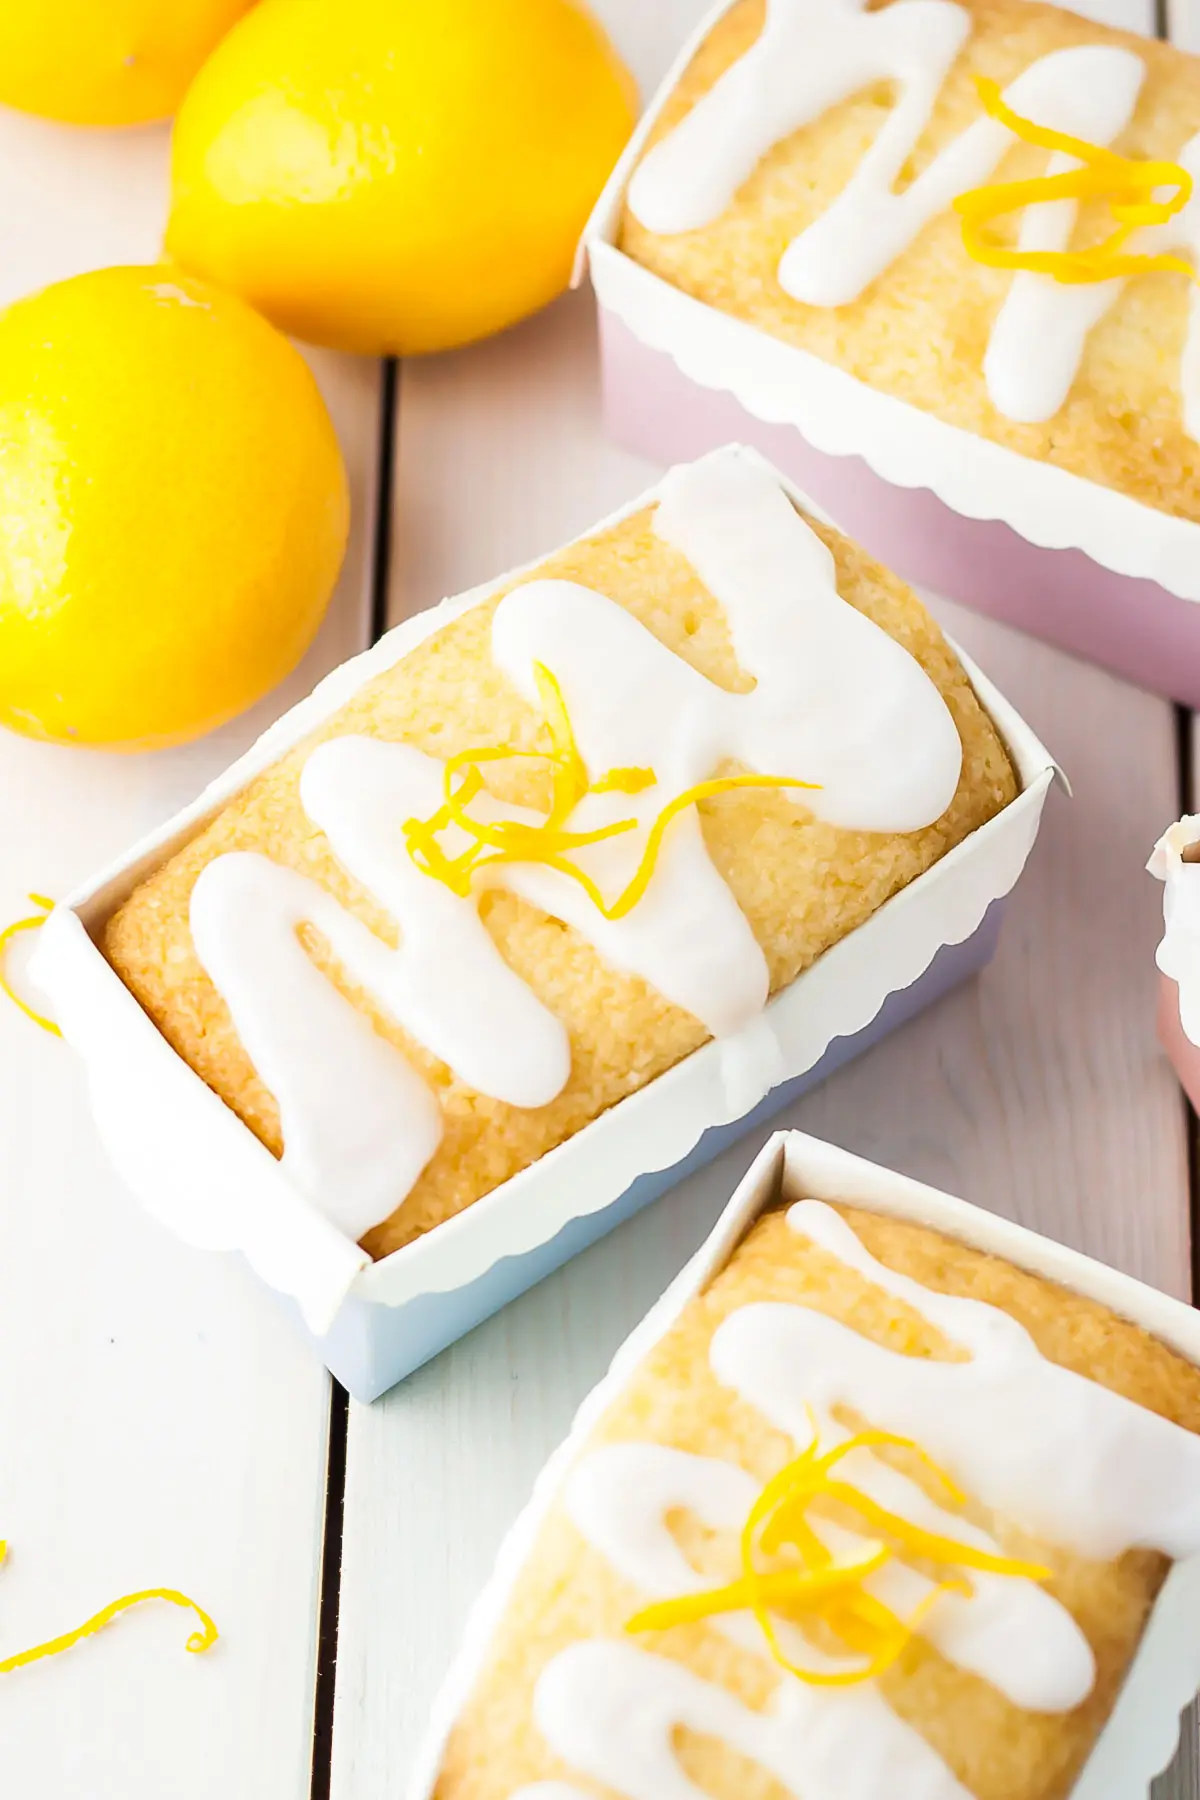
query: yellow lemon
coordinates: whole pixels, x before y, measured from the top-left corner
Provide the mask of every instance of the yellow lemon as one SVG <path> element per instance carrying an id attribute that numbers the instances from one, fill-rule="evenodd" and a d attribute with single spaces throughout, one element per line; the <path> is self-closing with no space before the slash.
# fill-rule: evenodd
<path id="1" fill-rule="evenodd" d="M 64 742 L 138 749 L 191 739 L 229 720 L 271 689 L 293 668 L 312 639 L 336 581 L 348 530 L 348 486 L 334 429 L 310 371 L 294 347 L 241 301 L 161 266 L 107 269 L 60 283 L 0 313 L 0 723 L 26 734 Z"/>
<path id="2" fill-rule="evenodd" d="M 237 291 L 282 327 L 313 342 L 362 352 L 409 354 L 443 349 L 488 335 L 543 306 L 567 285 L 579 232 L 632 127 L 633 83 L 595 19 L 573 0 L 262 0 L 223 40 L 190 89 L 175 126 L 167 249 L 184 265 Z"/>
<path id="3" fill-rule="evenodd" d="M 0 7 L 0 104 L 71 123 L 94 125 L 125 125 L 170 117 L 204 58 L 253 0 L 6 0 Z"/>

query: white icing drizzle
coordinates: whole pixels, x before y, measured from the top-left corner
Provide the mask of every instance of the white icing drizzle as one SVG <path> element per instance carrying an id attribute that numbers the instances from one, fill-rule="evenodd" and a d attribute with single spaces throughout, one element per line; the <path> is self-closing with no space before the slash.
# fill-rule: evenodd
<path id="1" fill-rule="evenodd" d="M 440 1111 L 431 1090 L 411 1066 L 321 973 L 295 935 L 306 921 L 322 933 L 351 975 L 374 993 L 386 987 L 390 950 L 318 884 L 253 852 L 236 852 L 215 859 L 202 872 L 193 889 L 189 921 L 198 956 L 229 1007 L 239 1039 L 278 1106 L 284 1143 L 283 1165 L 294 1184 L 355 1240 L 399 1204 L 436 1150 L 442 1135 Z"/>
<path id="2" fill-rule="evenodd" d="M 758 40 L 719 79 L 669 134 L 652 148 L 635 171 L 628 190 L 629 208 L 648 230 L 665 235 L 704 227 L 720 216 L 770 147 L 868 86 L 886 81 L 899 85 L 899 98 L 854 179 L 857 196 L 869 185 L 888 191 L 927 123 L 941 85 L 971 32 L 970 14 L 962 7 L 940 0 L 903 0 L 874 13 L 865 12 L 865 0 L 767 0 L 766 20 Z M 881 263 L 884 268 L 903 245 L 903 239 Z"/>
<path id="3" fill-rule="evenodd" d="M 992 330 L 983 364 L 989 395 L 999 411 L 1018 422 L 1041 422 L 1053 416 L 1064 404 L 1081 364 L 1089 332 L 1112 306 L 1124 282 L 1065 285 L 1046 275 L 1025 270 L 1016 272 Z M 1129 125 L 1145 76 L 1144 62 L 1132 53 L 1112 48 L 1097 48 L 1076 53 L 1091 58 L 1088 69 L 1081 69 L 1079 85 L 1056 100 L 1056 128 L 1099 145 L 1108 145 Z M 1023 251 L 1061 251 L 1069 247 L 1079 211 L 1077 202 L 1063 201 L 1028 207 L 1021 218 L 1018 242 Z M 1080 166 L 1077 159 L 1057 152 L 1047 163 L 1046 173 L 1053 176 Z"/>
<path id="4" fill-rule="evenodd" d="M 871 1283 L 913 1308 L 950 1341 L 970 1352 L 969 1361 L 937 1362 L 887 1351 L 834 1319 L 799 1304 L 753 1303 L 730 1313 L 714 1334 L 709 1355 L 715 1374 L 800 1446 L 808 1443 L 814 1416 L 824 1445 L 845 1439 L 834 1410 L 847 1406 L 870 1424 L 914 1439 L 976 1498 L 1041 1538 L 1088 1557 L 1110 1559 L 1137 1545 L 1180 1558 L 1200 1550 L 1200 1439 L 1040 1355 L 1025 1329 L 1007 1313 L 980 1302 L 937 1294 L 874 1260 L 842 1217 L 821 1202 L 803 1201 L 789 1209 L 788 1224 Z M 805 1800 L 940 1800 L 965 1793 L 931 1748 L 887 1707 L 874 1681 L 838 1690 L 812 1687 L 784 1672 L 765 1711 L 750 1711 L 724 1689 L 628 1641 L 595 1639 L 573 1644 L 549 1662 L 535 1690 L 534 1715 L 547 1744 L 569 1765 L 630 1800 L 703 1800 L 679 1766 L 674 1737 L 680 1727 L 723 1739 Z M 713 1530 L 740 1529 L 759 1485 L 737 1465 L 651 1443 L 603 1445 L 583 1458 L 569 1477 L 563 1500 L 576 1527 L 627 1582 L 656 1599 L 710 1585 L 689 1563 L 666 1520 L 684 1508 Z M 992 1682 L 1016 1704 L 1033 1710 L 1068 1711 L 1090 1692 L 1095 1670 L 1090 1647 L 1067 1611 L 1033 1582 L 971 1571 L 972 1599 L 944 1596 L 921 1628 L 944 1656 Z M 995 1540 L 944 1508 L 870 1451 L 858 1449 L 844 1460 L 845 1479 L 916 1524 L 989 1549 Z M 871 1592 L 904 1615 L 928 1592 L 928 1580 L 899 1563 L 869 1578 Z M 751 1617 L 744 1613 L 714 1616 L 710 1626 L 748 1651 L 767 1654 Z M 837 1666 L 781 1621 L 788 1656 L 816 1667 Z M 855 1533 L 820 1521 L 820 1535 L 838 1553 L 862 1541 Z"/>
<path id="5" fill-rule="evenodd" d="M 993 329 L 984 364 L 989 393 L 999 410 L 1015 420 L 1037 422 L 1052 418 L 1064 403 L 1078 373 L 1089 332 L 1110 311 L 1127 285 L 1125 277 L 1092 284 L 1068 285 L 1029 271 L 1018 271 Z M 1173 221 L 1136 232 L 1125 247 L 1128 254 L 1184 253 L 1196 259 L 1200 238 L 1200 193 L 1196 192 Z M 1181 362 L 1180 377 L 1184 429 L 1194 440 L 1200 437 L 1200 292 L 1193 283 Z M 1069 202 L 1028 208 L 1022 222 L 1021 243 L 1024 248 L 1061 248 L 1069 241 L 1074 209 Z M 1185 144 L 1176 159 L 1200 187 L 1200 133 Z M 1073 165 L 1074 159 L 1055 156 L 1050 165 L 1051 174 Z M 1108 142 L 1123 129 L 1120 123 L 1108 136 L 1078 131 L 1098 142 Z"/>
<path id="6" fill-rule="evenodd" d="M 1184 816 L 1159 839 L 1147 865 L 1150 872 L 1163 882 L 1164 934 L 1155 955 L 1159 969 L 1178 984 L 1180 1019 L 1185 1036 L 1200 1046 L 1200 864 L 1182 862 L 1182 850 L 1200 841 L 1200 815 Z"/>
<path id="7" fill-rule="evenodd" d="M 536 704 L 535 662 L 547 664 L 561 685 L 581 753 L 593 777 L 622 764 L 654 768 L 657 783 L 641 795 L 586 795 L 568 821 L 575 831 L 635 816 L 637 830 L 579 853 L 579 863 L 614 898 L 634 875 L 652 822 L 668 802 L 733 759 L 756 772 L 822 783 L 799 796 L 817 815 L 852 829 L 911 832 L 941 816 L 958 786 L 962 744 L 939 689 L 901 645 L 837 595 L 833 558 L 764 467 L 728 451 L 671 472 L 662 485 L 655 528 L 687 557 L 724 609 L 737 655 L 756 687 L 744 695 L 716 688 L 611 599 L 571 581 L 534 581 L 511 590 L 493 615 L 492 654 L 520 691 Z M 192 930 L 200 960 L 227 1002 L 247 1051 L 279 1104 L 288 1165 L 307 1194 L 337 1218 L 378 1206 L 369 1225 L 394 1209 L 436 1147 L 435 1100 L 400 1055 L 328 988 L 294 936 L 302 919 L 312 923 L 381 1006 L 473 1089 L 517 1107 L 544 1106 L 562 1089 L 570 1070 L 567 1033 L 505 962 L 479 916 L 476 896 L 463 899 L 419 871 L 405 849 L 402 824 L 442 805 L 444 765 L 410 746 L 353 736 L 319 745 L 302 770 L 301 800 L 342 864 L 399 924 L 400 948 L 387 947 L 316 885 L 255 855 L 218 858 L 205 869 L 192 900 Z M 493 866 L 481 880 L 505 887 L 580 930 L 611 966 L 636 973 L 718 1036 L 733 1037 L 758 1021 L 770 988 L 766 960 L 732 893 L 710 860 L 694 807 L 671 825 L 644 898 L 620 921 L 605 920 L 577 882 L 541 864 Z M 481 795 L 471 805 L 478 818 L 538 821 L 538 816 Z M 381 1156 L 377 1147 L 395 1137 L 408 1147 Z"/>
<path id="8" fill-rule="evenodd" d="M 777 272 L 784 291 L 809 306 L 836 307 L 855 301 L 957 196 L 987 181 L 1014 141 L 1006 126 L 982 114 L 900 192 L 895 183 L 930 121 L 942 83 L 971 32 L 969 14 L 946 0 L 899 0 L 879 12 L 864 12 L 865 0 L 770 0 L 761 36 L 635 170 L 627 193 L 632 212 L 646 228 L 664 235 L 695 229 L 719 217 L 769 148 L 858 92 L 882 80 L 897 83 L 899 97 L 854 173 L 832 204 L 788 245 Z M 1089 332 L 1116 301 L 1125 281 L 1070 285 L 1027 271 L 1017 271 L 994 325 L 983 364 L 989 395 L 998 411 L 1019 422 L 1042 422 L 1060 410 L 1078 373 Z M 1022 71 L 1004 91 L 1009 107 L 1041 124 L 1104 146 L 1127 126 L 1146 74 L 1142 58 L 1116 46 L 1082 45 L 1050 52 Z M 1023 249 L 1066 248 L 1078 214 L 1074 201 L 1028 207 L 1020 230 Z M 1168 224 L 1141 232 L 1127 247 L 1136 254 L 1178 249 L 1195 255 L 1200 236 L 1199 199 Z M 1181 375 L 1186 430 L 1200 436 L 1200 307 L 1194 294 Z M 1200 172 L 1199 137 L 1179 157 L 1194 175 Z M 1050 173 L 1075 166 L 1072 158 L 1053 156 Z"/>
<path id="9" fill-rule="evenodd" d="M 817 1691 L 793 1679 L 782 1680 L 766 1709 L 755 1712 L 718 1684 L 704 1680 L 679 1664 L 623 1641 L 594 1638 L 573 1644 L 553 1658 L 540 1677 L 534 1693 L 534 1717 L 546 1741 L 566 1763 L 629 1800 L 706 1800 L 706 1794 L 683 1774 L 674 1738 L 680 1728 L 721 1740 L 771 1773 L 795 1800 L 878 1800 L 882 1794 L 900 1800 L 971 1800 L 967 1792 L 924 1740 L 893 1713 L 873 1684 Z"/>
<path id="10" fill-rule="evenodd" d="M 1035 1536 L 1083 1556 L 1107 1561 L 1132 1548 L 1152 1548 L 1176 1559 L 1200 1548 L 1200 1439 L 1114 1392 L 1042 1357 L 1028 1333 L 1011 1315 L 978 1301 L 940 1295 L 876 1262 L 837 1213 L 818 1201 L 804 1201 L 789 1210 L 789 1223 L 873 1284 L 914 1308 L 949 1340 L 972 1352 L 969 1362 L 916 1359 L 884 1349 L 834 1319 L 801 1306 L 763 1303 L 742 1307 L 722 1323 L 711 1342 L 713 1371 L 780 1428 L 803 1441 L 808 1431 L 806 1402 L 826 1417 L 846 1405 L 880 1427 L 914 1439 L 968 1492 Z"/>
<path id="11" fill-rule="evenodd" d="M 948 708 L 924 670 L 898 643 L 838 596 L 832 555 L 762 468 L 732 455 L 710 458 L 667 474 L 655 519 L 656 531 L 684 553 L 723 609 L 739 661 L 757 685 L 746 695 L 722 691 L 665 647 L 627 612 L 591 589 L 563 581 L 530 582 L 506 595 L 493 620 L 493 655 L 521 692 L 535 701 L 534 663 L 541 660 L 559 679 L 583 758 L 592 772 L 625 765 L 653 767 L 659 780 L 641 795 L 588 795 L 572 814 L 571 827 L 584 830 L 636 815 L 640 830 L 581 853 L 578 860 L 611 896 L 621 891 L 639 862 L 650 822 L 670 800 L 732 759 L 755 771 L 817 782 L 821 788 L 794 796 L 820 817 L 851 829 L 913 831 L 939 817 L 954 795 L 961 768 L 961 744 Z M 619 922 L 602 919 L 580 888 L 555 871 L 539 865 L 497 869 L 494 879 L 577 927 L 613 965 L 635 972 L 722 1037 L 744 1028 L 760 1013 L 769 989 L 766 961 L 731 894 L 709 859 L 694 809 L 673 827 L 644 899 Z"/>
<path id="12" fill-rule="evenodd" d="M 959 137 L 943 148 L 925 170 L 899 194 L 891 188 L 920 133 L 898 145 L 886 168 L 871 162 L 880 139 L 830 208 L 790 244 L 780 268 L 780 283 L 796 298 L 815 305 L 838 306 L 858 298 L 915 239 L 924 226 L 948 208 L 956 197 L 988 180 L 1015 140 L 1006 126 L 983 113 Z M 1103 141 L 1126 122 L 1145 73 L 1141 59 L 1130 51 L 1106 46 L 1081 46 L 1054 51 L 1032 63 L 1003 92 L 1010 108 L 1044 126 Z"/>
<path id="13" fill-rule="evenodd" d="M 578 1529 L 620 1574 L 655 1599 L 702 1589 L 710 1584 L 693 1570 L 665 1522 L 671 1510 L 684 1507 L 712 1529 L 741 1530 L 759 1485 L 736 1465 L 652 1444 L 619 1444 L 593 1451 L 574 1471 L 565 1494 L 566 1507 Z M 1089 1694 L 1096 1674 L 1090 1645 L 1065 1609 L 1034 1582 L 977 1571 L 971 1573 L 972 1597 L 946 1594 L 923 1622 L 922 1631 L 950 1661 L 983 1677 L 1020 1707 L 1045 1712 L 1069 1711 Z M 869 1454 L 855 1451 L 844 1462 L 845 1477 L 884 1506 L 924 1528 L 995 1553 L 1000 1548 L 992 1537 L 932 1502 L 918 1486 Z M 930 1592 L 929 1580 L 895 1561 L 866 1580 L 867 1590 L 903 1617 L 912 1614 Z M 755 1624 L 746 1614 L 723 1616 L 712 1623 L 746 1648 L 761 1649 Z M 863 1547 L 852 1532 L 814 1519 L 817 1534 L 839 1555 Z M 799 1666 L 837 1667 L 795 1632 L 789 1634 L 788 1654 Z M 830 1448 L 842 1434 L 822 1421 L 822 1444 Z"/>
<path id="14" fill-rule="evenodd" d="M 570 1047 L 566 1031 L 504 960 L 481 919 L 476 904 L 421 873 L 408 854 L 399 828 L 406 818 L 434 813 L 443 800 L 443 765 L 411 746 L 351 735 L 328 742 L 316 750 L 302 770 L 301 797 L 308 816 L 324 831 L 335 855 L 401 926 L 402 941 L 386 966 L 387 984 L 372 989 L 396 1019 L 472 1088 L 516 1107 L 534 1108 L 549 1103 L 564 1086 L 570 1072 Z"/>

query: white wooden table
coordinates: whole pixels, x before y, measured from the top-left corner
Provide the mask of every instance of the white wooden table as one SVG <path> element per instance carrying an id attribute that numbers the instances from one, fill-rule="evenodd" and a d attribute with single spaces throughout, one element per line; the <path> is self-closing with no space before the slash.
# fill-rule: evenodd
<path id="1" fill-rule="evenodd" d="M 189 1624 L 168 1609 L 145 1609 L 79 1652 L 0 1681 L 0 1793 L 32 1800 L 373 1800 L 400 1795 L 416 1738 L 467 1607 L 538 1468 L 615 1347 L 702 1236 L 762 1137 L 759 1133 L 484 1326 L 370 1410 L 345 1402 L 239 1262 L 190 1252 L 141 1215 L 103 1164 L 70 1056 L 8 1008 L 0 1010 L 0 1532 L 14 1547 L 0 1574 L 0 1655 L 70 1627 L 117 1594 L 158 1583 L 190 1591 L 216 1615 L 223 1641 L 206 1659 L 183 1654 Z M 938 613 L 1041 732 L 1072 777 L 1076 801 L 1052 798 L 1039 847 L 1013 902 L 998 958 L 985 975 L 831 1080 L 783 1119 L 1037 1226 L 1181 1296 L 1192 1293 L 1190 1120 L 1152 1034 L 1159 891 L 1141 869 L 1154 837 L 1200 790 L 1191 721 L 1173 707 L 936 600 Z M 338 600 L 304 671 L 254 716 L 189 749 L 134 760 L 61 751 L 0 734 L 0 922 L 20 914 L 27 890 L 59 892 L 189 797 L 290 700 L 384 625 L 567 538 L 645 484 L 652 472 L 600 436 L 592 304 L 581 294 L 490 345 L 393 371 L 318 353 L 313 358 L 352 469 L 356 529 Z M 154 256 L 164 215 L 165 133 L 83 134 L 3 114 L 0 118 L 0 302 L 83 268 Z M 598 5 L 646 90 L 702 7 L 699 0 L 606 0 Z M 1083 10 L 1148 31 L 1168 25 L 1150 0 L 1100 0 Z M 1161 1800 L 1200 1800 L 1192 1731 Z M 1168 23 L 1200 48 L 1200 13 L 1181 0 Z"/>

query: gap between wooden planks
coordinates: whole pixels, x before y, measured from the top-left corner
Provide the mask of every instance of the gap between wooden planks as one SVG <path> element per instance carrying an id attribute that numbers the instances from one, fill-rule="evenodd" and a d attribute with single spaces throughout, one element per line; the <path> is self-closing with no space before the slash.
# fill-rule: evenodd
<path id="1" fill-rule="evenodd" d="M 71 1627 L 118 1594 L 157 1584 L 183 1587 L 213 1611 L 223 1638 L 206 1659 L 185 1655 L 186 1626 L 171 1609 L 143 1609 L 70 1656 L 9 1676 L 0 1689 L 0 1789 L 24 1800 L 100 1800 L 304 1800 L 310 1785 L 317 1587 L 327 1453 L 328 1379 L 238 1259 L 199 1255 L 146 1216 L 110 1173 L 95 1137 L 78 1068 L 63 1048 L 9 1008 L 0 1010 L 0 1494 L 0 1531 L 14 1546 L 0 1577 L 0 1648 L 14 1650 Z M 18 917 L 28 888 L 60 894 L 188 800 L 275 716 L 366 641 L 377 485 L 378 374 L 373 364 L 314 352 L 310 359 L 333 413 L 350 471 L 355 517 L 346 565 L 326 624 L 300 672 L 252 714 L 194 746 L 153 756 L 122 757 L 62 749 L 0 733 L 0 918 Z M 82 132 L 0 111 L 0 209 L 6 229 L 0 303 L 90 267 L 156 259 L 166 198 L 166 132 Z"/>

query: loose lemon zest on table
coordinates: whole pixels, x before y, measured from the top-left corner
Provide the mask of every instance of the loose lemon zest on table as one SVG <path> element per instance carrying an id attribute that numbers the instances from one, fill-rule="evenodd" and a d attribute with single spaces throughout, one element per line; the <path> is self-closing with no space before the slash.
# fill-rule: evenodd
<path id="1" fill-rule="evenodd" d="M 808 1447 L 767 1482 L 751 1509 L 740 1537 L 741 1577 L 721 1586 L 656 1602 L 640 1610 L 626 1622 L 627 1631 L 662 1630 L 736 1610 L 752 1611 L 775 1661 L 807 1684 L 844 1687 L 879 1675 L 897 1661 L 940 1596 L 951 1591 L 970 1596 L 970 1585 L 957 1575 L 938 1582 L 909 1616 L 902 1619 L 867 1591 L 863 1583 L 895 1555 L 893 1543 L 908 1555 L 947 1567 L 980 1571 L 1041 1582 L 1052 1572 L 1041 1565 L 997 1554 L 914 1525 L 832 1472 L 853 1451 L 887 1445 L 916 1452 L 957 1504 L 964 1498 L 947 1474 L 910 1440 L 880 1431 L 863 1431 L 821 1455 L 816 1434 Z M 779 1640 L 775 1618 L 822 1621 L 840 1641 L 864 1660 L 856 1668 L 833 1671 L 812 1669 L 790 1661 Z M 806 1515 L 814 1500 L 834 1501 L 854 1512 L 880 1537 L 867 1541 L 858 1556 L 838 1558 L 826 1547 Z M 762 1569 L 757 1558 L 798 1552 L 799 1561 L 778 1569 Z"/>
<path id="2" fill-rule="evenodd" d="M 190 1654 L 204 1653 L 217 1641 L 219 1633 L 213 1620 L 198 1604 L 179 1591 L 165 1588 L 155 1588 L 130 1594 L 113 1601 L 77 1629 L 0 1661 L 0 1676 L 69 1650 L 83 1640 L 99 1632 L 129 1609 L 150 1601 L 163 1601 L 193 1612 L 200 1621 L 200 1629 L 191 1633 L 184 1646 Z M 7 1555 L 7 1543 L 0 1540 L 0 1564 Z"/>
<path id="3" fill-rule="evenodd" d="M 35 915 L 13 922 L 0 931 L 0 991 L 31 1021 L 53 1035 L 61 1037 L 61 1030 L 57 1024 L 37 1011 L 18 994 L 5 974 L 4 967 L 8 947 L 19 933 L 40 929 L 56 903 L 45 896 L 32 893 L 27 897 L 41 910 Z"/>
<path id="4" fill-rule="evenodd" d="M 1182 165 L 1170 160 L 1130 158 L 1065 133 L 1043 127 L 1015 113 L 1005 102 L 996 81 L 976 76 L 976 85 L 986 111 L 1024 142 L 1074 157 L 1084 166 L 1031 179 L 987 184 L 956 197 L 953 204 L 962 221 L 964 247 L 974 260 L 991 267 L 1046 273 L 1063 284 L 1084 284 L 1159 271 L 1173 271 L 1196 277 L 1192 264 L 1176 255 L 1124 253 L 1124 246 L 1138 228 L 1165 224 L 1188 204 L 1194 179 Z M 983 227 L 992 220 L 1031 205 L 1061 200 L 1104 199 L 1116 228 L 1098 244 L 1077 250 L 1036 250 L 1002 246 L 984 234 Z M 1156 190 L 1166 187 L 1175 190 L 1167 200 L 1155 199 Z"/>
<path id="5" fill-rule="evenodd" d="M 444 804 L 427 819 L 409 818 L 402 827 L 407 849 L 418 868 L 462 897 L 468 897 L 475 873 L 496 864 L 535 863 L 555 869 L 577 883 L 606 920 L 624 918 L 643 897 L 653 875 L 665 834 L 672 821 L 690 806 L 737 789 L 816 789 L 820 784 L 779 776 L 747 775 L 715 778 L 689 787 L 664 806 L 651 825 L 637 869 L 621 894 L 610 905 L 595 881 L 566 854 L 636 830 L 640 821 L 633 817 L 588 831 L 572 832 L 564 828 L 569 815 L 586 795 L 617 792 L 632 796 L 658 784 L 651 768 L 623 766 L 611 769 L 592 782 L 577 745 L 558 679 L 544 664 L 535 661 L 534 672 L 540 703 L 553 745 L 549 752 L 532 752 L 501 744 L 458 752 L 444 763 Z M 550 763 L 552 774 L 551 806 L 543 823 L 533 825 L 517 820 L 479 821 L 466 810 L 484 787 L 481 764 L 521 758 Z M 449 856 L 438 841 L 441 833 L 456 826 L 471 840 L 468 849 Z"/>

